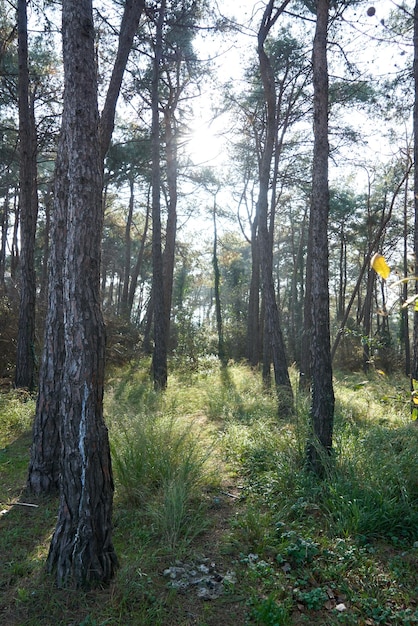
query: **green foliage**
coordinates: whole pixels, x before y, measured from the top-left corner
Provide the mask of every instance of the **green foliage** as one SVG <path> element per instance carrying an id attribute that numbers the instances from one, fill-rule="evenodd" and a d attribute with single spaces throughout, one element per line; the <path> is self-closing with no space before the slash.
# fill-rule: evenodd
<path id="1" fill-rule="evenodd" d="M 0 353 L 0 378 L 11 376 L 14 370 L 16 355 L 18 316 L 19 297 L 16 291 L 12 291 L 12 297 L 0 288 L 0 344 L 1 348 Z"/>
<path id="2" fill-rule="evenodd" d="M 269 596 L 268 598 L 261 600 L 255 600 L 254 605 L 251 611 L 251 615 L 255 622 L 257 624 L 261 626 L 286 626 L 291 623 L 291 615 L 288 608 L 277 603 L 273 596 Z"/>
<path id="3" fill-rule="evenodd" d="M 150 389 L 150 384 L 136 380 L 136 384 L 128 383 L 115 391 L 115 401 L 118 407 L 124 406 L 125 413 L 112 422 L 111 435 L 111 446 L 116 479 L 118 497 L 130 506 L 138 507 L 149 519 L 156 533 L 163 538 L 167 547 L 172 550 L 182 541 L 188 542 L 205 527 L 201 512 L 203 485 L 210 481 L 208 462 L 210 452 L 207 441 L 202 441 L 193 425 L 176 414 L 175 408 Z"/>
<path id="4" fill-rule="evenodd" d="M 58 626 L 68 622 L 88 625 L 112 623 L 120 625 L 187 623 L 191 602 L 198 624 L 253 624 L 268 626 L 307 623 L 317 626 L 366 623 L 408 626 L 418 623 L 416 564 L 418 552 L 418 485 L 415 472 L 418 429 L 410 420 L 408 403 L 405 399 L 409 381 L 374 375 L 364 378 L 336 374 L 335 454 L 327 477 L 320 481 L 305 469 L 304 460 L 309 410 L 307 398 L 297 397 L 297 411 L 291 421 L 276 423 L 273 397 L 263 391 L 258 374 L 239 364 L 221 368 L 216 358 L 206 358 L 184 385 L 184 371 L 172 375 L 166 393 L 155 393 L 150 382 L 149 362 L 111 372 L 105 407 L 111 438 L 116 484 L 114 515 L 114 541 L 121 564 L 111 588 L 87 593 L 57 591 L 43 570 L 50 537 L 56 521 L 56 500 L 39 499 L 37 508 L 16 505 L 26 476 L 29 436 L 13 438 L 28 425 L 34 402 L 13 392 L 1 395 L 0 434 L 7 447 L 0 455 L 2 506 L 8 512 L 1 516 L 0 550 L 4 563 L 0 576 L 0 607 L 9 623 L 42 623 L 45 615 Z M 236 574 L 236 583 L 225 587 L 225 597 L 205 602 L 167 587 L 161 572 L 184 555 L 194 560 L 204 554 Z M 16 429 L 10 429 L 4 416 L 15 413 Z"/>
<path id="5" fill-rule="evenodd" d="M 0 393 L 0 422 L 1 426 L 0 433 L 0 448 L 11 442 L 16 437 L 23 433 L 30 427 L 31 421 L 35 411 L 35 399 L 27 392 L 23 390 L 14 390 L 7 393 Z"/>

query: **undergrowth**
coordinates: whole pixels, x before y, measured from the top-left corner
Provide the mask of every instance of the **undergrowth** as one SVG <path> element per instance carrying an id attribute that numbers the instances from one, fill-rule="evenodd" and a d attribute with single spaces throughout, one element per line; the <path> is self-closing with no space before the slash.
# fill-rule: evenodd
<path id="1" fill-rule="evenodd" d="M 258 373 L 236 363 L 223 368 L 210 358 L 187 378 L 185 372 L 172 372 L 165 395 L 152 390 L 147 364 L 115 369 L 108 381 L 105 408 L 110 436 L 116 489 L 114 507 L 114 540 L 121 564 L 111 587 L 87 593 L 58 591 L 43 570 L 58 504 L 55 500 L 31 499 L 24 492 L 34 399 L 11 392 L 0 395 L 0 473 L 1 518 L 0 621 L 12 625 L 185 625 L 212 626 L 234 624 L 275 626 L 295 624 L 400 624 L 418 624 L 418 474 L 416 470 L 418 427 L 409 420 L 408 381 L 371 373 L 368 377 L 337 374 L 335 383 L 336 401 L 333 453 L 322 481 L 306 470 L 305 459 L 310 399 L 296 393 L 295 415 L 289 420 L 278 419 L 275 395 L 264 391 Z M 213 561 L 222 573 L 233 572 L 224 582 L 223 595 L 207 602 L 199 599 L 194 588 L 174 589 L 162 574 L 167 567 L 193 563 L 202 568 Z"/>

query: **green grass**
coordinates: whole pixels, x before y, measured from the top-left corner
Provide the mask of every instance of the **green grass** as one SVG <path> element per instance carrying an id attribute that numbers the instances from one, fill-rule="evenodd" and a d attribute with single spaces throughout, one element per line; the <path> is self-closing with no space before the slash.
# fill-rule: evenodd
<path id="1" fill-rule="evenodd" d="M 418 624 L 418 477 L 417 466 L 418 426 L 409 420 L 408 380 L 380 376 L 336 375 L 336 404 L 333 459 L 322 482 L 306 470 L 304 457 L 308 430 L 309 399 L 299 394 L 294 418 L 278 421 L 274 394 L 264 393 L 258 373 L 236 364 L 222 370 L 213 359 L 206 360 L 186 380 L 184 371 L 171 373 L 166 394 L 155 393 L 149 379 L 149 363 L 115 370 L 108 382 L 105 409 L 110 435 L 116 488 L 114 508 L 114 540 L 121 566 L 109 588 L 87 592 L 58 591 L 43 569 L 59 503 L 53 499 L 31 499 L 24 493 L 34 399 L 11 391 L 0 396 L 0 556 L 0 622 L 12 625 L 92 625 L 208 626 L 229 625 L 352 624 Z M 197 599 L 192 589 L 182 594 L 169 587 L 161 573 L 179 560 L 198 563 L 207 557 L 221 572 L 235 571 L 236 583 L 225 584 L 225 593 L 218 600 L 204 601 Z"/>

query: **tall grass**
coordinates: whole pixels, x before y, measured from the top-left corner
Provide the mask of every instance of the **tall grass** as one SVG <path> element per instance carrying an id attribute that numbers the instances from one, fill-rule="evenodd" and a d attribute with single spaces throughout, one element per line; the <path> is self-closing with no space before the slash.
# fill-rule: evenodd
<path id="1" fill-rule="evenodd" d="M 320 515 L 329 532 L 340 537 L 356 537 L 366 541 L 380 538 L 394 542 L 409 541 L 418 536 L 418 475 L 416 471 L 416 458 L 418 446 L 418 428 L 410 422 L 407 408 L 401 400 L 409 396 L 398 391 L 399 385 L 378 378 L 358 383 L 358 379 L 337 382 L 335 386 L 337 399 L 334 439 L 334 454 L 326 480 L 319 481 L 305 470 L 305 451 L 309 418 L 306 399 L 298 398 L 295 418 L 283 424 L 270 416 L 252 419 L 229 420 L 223 438 L 225 454 L 247 480 L 246 489 L 255 506 L 266 507 L 275 514 L 275 519 L 287 522 L 312 517 L 312 523 Z"/>
<path id="2" fill-rule="evenodd" d="M 7 393 L 0 393 L 0 421 L 1 425 L 0 432 L 0 448 L 2 448 L 8 443 L 21 434 L 30 427 L 33 416 L 35 412 L 35 400 L 33 396 L 27 392 L 22 390 L 14 390 Z"/>
<path id="3" fill-rule="evenodd" d="M 154 532 L 162 537 L 167 548 L 173 549 L 182 542 L 188 542 L 205 527 L 202 509 L 206 491 L 215 481 L 211 458 L 213 445 L 207 430 L 198 423 L 194 424 L 187 416 L 183 417 L 181 407 L 176 405 L 175 390 L 171 397 L 169 390 L 164 394 L 158 394 L 151 390 L 149 381 L 138 375 L 126 379 L 115 389 L 113 401 L 110 405 L 110 435 L 118 498 L 130 507 L 137 507 L 139 512 L 146 517 Z"/>

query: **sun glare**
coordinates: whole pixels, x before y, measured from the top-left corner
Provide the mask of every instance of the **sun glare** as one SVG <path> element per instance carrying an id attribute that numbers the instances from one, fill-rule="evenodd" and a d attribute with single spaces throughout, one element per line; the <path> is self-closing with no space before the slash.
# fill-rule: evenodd
<path id="1" fill-rule="evenodd" d="M 208 167 L 215 167 L 220 166 L 225 159 L 226 155 L 224 140 L 219 131 L 214 128 L 214 125 L 202 124 L 197 127 L 192 133 L 189 140 L 185 146 L 185 150 L 189 156 L 193 164 L 197 166 Z"/>

